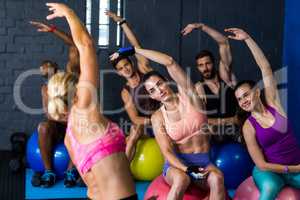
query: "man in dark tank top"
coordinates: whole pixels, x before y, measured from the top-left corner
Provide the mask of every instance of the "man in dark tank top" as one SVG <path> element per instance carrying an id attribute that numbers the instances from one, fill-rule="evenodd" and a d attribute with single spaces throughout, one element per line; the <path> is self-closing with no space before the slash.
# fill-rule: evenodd
<path id="1" fill-rule="evenodd" d="M 112 61 L 112 63 L 118 74 L 127 80 L 121 92 L 121 96 L 126 112 L 132 123 L 130 130 L 129 136 L 127 137 L 126 154 L 130 162 L 133 158 L 135 153 L 135 147 L 139 138 L 140 138 L 144 135 L 147 135 L 151 129 L 151 121 L 150 119 L 152 112 L 159 108 L 159 103 L 147 97 L 145 91 L 142 81 L 144 71 L 139 69 L 135 69 L 134 65 L 130 58 L 128 57 L 119 56 L 116 60 Z"/>
<path id="2" fill-rule="evenodd" d="M 206 103 L 206 109 L 208 121 L 212 128 L 212 130 L 215 134 L 212 138 L 213 142 L 222 143 L 229 140 L 234 141 L 240 141 L 238 121 L 236 113 L 238 105 L 235 98 L 233 89 L 236 84 L 236 79 L 232 71 L 231 65 L 232 63 L 232 59 L 229 42 L 226 36 L 225 36 L 214 29 L 202 23 L 196 23 L 187 25 L 184 30 L 183 28 L 182 35 L 187 35 L 195 29 L 199 29 L 206 33 L 216 41 L 219 47 L 220 60 L 218 64 L 210 51 L 206 50 L 201 51 L 195 56 L 197 70 L 199 71 L 202 77 L 202 81 L 197 82 L 195 86 L 200 95 L 200 90 L 205 90 L 201 93 L 206 95 L 202 97 Z M 218 71 L 216 68 L 217 63 L 219 66 Z"/>
<path id="3" fill-rule="evenodd" d="M 143 56 L 135 54 L 134 50 L 131 46 L 131 48 L 121 48 L 117 53 L 110 55 L 111 63 L 118 74 L 118 75 L 126 79 L 126 83 L 123 88 L 121 92 L 121 97 L 124 104 L 125 109 L 132 123 L 130 130 L 129 136 L 127 137 L 126 154 L 130 162 L 133 158 L 135 153 L 135 147 L 139 138 L 144 135 L 147 135 L 147 132 L 151 132 L 151 121 L 150 119 L 152 112 L 159 108 L 159 103 L 149 98 L 146 94 L 146 92 L 142 83 L 142 78 L 145 73 L 152 71 L 152 68 L 150 67 L 148 59 Z M 108 11 L 107 10 L 106 14 L 121 27 L 124 33 L 130 44 L 134 47 L 142 48 L 137 39 L 135 35 L 130 28 L 126 20 L 112 12 Z M 137 62 L 133 62 L 130 58 L 130 56 L 135 56 Z M 114 55 L 118 55 L 115 58 Z"/>

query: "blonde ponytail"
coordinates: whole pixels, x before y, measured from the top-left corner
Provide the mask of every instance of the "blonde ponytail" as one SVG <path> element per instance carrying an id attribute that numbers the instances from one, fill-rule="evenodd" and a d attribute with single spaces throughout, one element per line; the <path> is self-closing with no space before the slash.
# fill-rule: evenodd
<path id="1" fill-rule="evenodd" d="M 69 104 L 68 106 L 69 101 L 72 101 L 73 96 L 76 89 L 77 79 L 74 75 L 69 73 L 59 72 L 52 76 L 48 83 L 48 112 L 51 117 L 56 120 L 58 120 L 61 114 L 65 113 L 68 109 Z"/>
<path id="2" fill-rule="evenodd" d="M 60 114 L 65 112 L 67 110 L 67 106 L 65 102 L 60 98 L 58 97 L 53 98 L 49 99 L 48 104 L 48 113 L 54 120 L 58 120 L 60 116 Z"/>

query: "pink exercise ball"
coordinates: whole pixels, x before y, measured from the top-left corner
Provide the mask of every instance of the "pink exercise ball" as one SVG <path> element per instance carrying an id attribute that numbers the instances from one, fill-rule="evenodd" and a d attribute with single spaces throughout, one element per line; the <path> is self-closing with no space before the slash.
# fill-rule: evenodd
<path id="1" fill-rule="evenodd" d="M 258 200 L 260 195 L 259 191 L 256 186 L 253 180 L 252 176 L 248 178 L 247 178 L 237 189 L 233 199 L 236 200 Z M 299 200 L 300 198 L 300 190 L 290 187 L 284 187 L 280 192 L 276 199 L 277 200 Z"/>
<path id="2" fill-rule="evenodd" d="M 167 199 L 167 196 L 170 189 L 170 187 L 165 181 L 163 176 L 161 175 L 152 181 L 147 190 L 144 197 L 144 200 L 153 200 L 151 199 L 159 200 L 163 200 Z M 201 189 L 193 184 L 191 186 L 190 185 L 184 195 L 183 200 L 208 200 L 209 198 L 209 193 L 210 192 L 201 190 Z M 227 199 L 229 200 L 230 199 L 227 195 Z"/>

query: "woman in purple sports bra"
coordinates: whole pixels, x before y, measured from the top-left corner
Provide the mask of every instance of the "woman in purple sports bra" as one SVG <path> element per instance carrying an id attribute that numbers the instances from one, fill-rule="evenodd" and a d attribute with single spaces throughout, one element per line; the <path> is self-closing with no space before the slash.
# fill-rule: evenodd
<path id="1" fill-rule="evenodd" d="M 256 165 L 253 171 L 253 178 L 260 192 L 260 200 L 274 200 L 284 185 L 289 185 L 296 188 L 300 188 L 300 148 L 292 129 L 291 125 L 288 121 L 285 113 L 280 102 L 277 86 L 270 64 L 262 51 L 253 39 L 247 33 L 240 29 L 234 28 L 224 30 L 233 34 L 228 37 L 237 40 L 245 41 L 262 73 L 264 86 L 264 91 L 266 99 L 266 105 L 262 103 L 260 96 L 260 91 L 253 81 L 243 81 L 238 84 L 235 89 L 235 95 L 241 108 L 245 111 L 250 113 L 250 115 L 243 125 L 243 135 L 245 139 L 249 153 Z"/>
<path id="2" fill-rule="evenodd" d="M 48 94 L 49 98 L 48 107 L 48 112 L 52 118 L 58 121 L 68 121 L 67 132 L 65 138 L 65 144 L 72 159 L 88 188 L 88 197 L 91 199 L 100 199 L 117 200 L 115 199 L 137 200 L 134 183 L 129 167 L 129 163 L 125 154 L 125 137 L 121 130 L 116 124 L 111 122 L 101 114 L 97 96 L 98 80 L 98 67 L 95 47 L 92 39 L 84 26 L 74 12 L 64 4 L 54 3 L 46 3 L 52 13 L 46 18 L 49 20 L 60 17 L 65 17 L 69 25 L 74 43 L 78 49 L 80 58 L 80 72 L 79 79 L 68 73 L 58 73 L 50 78 L 48 85 Z"/>
<path id="3" fill-rule="evenodd" d="M 156 139 L 164 156 L 166 161 L 163 170 L 163 174 L 166 181 L 171 187 L 167 197 L 168 200 L 178 200 L 183 198 L 184 193 L 191 182 L 196 182 L 200 189 L 210 189 L 210 200 L 225 200 L 225 190 L 222 172 L 210 162 L 210 157 L 209 152 L 210 148 L 209 141 L 209 132 L 207 128 L 207 118 L 204 110 L 204 103 L 199 97 L 195 89 L 193 84 L 186 74 L 176 62 L 173 58 L 165 54 L 155 51 L 135 48 L 135 52 L 153 61 L 165 66 L 168 72 L 175 82 L 178 89 L 178 93 L 174 92 L 165 78 L 155 71 L 148 72 L 143 77 L 144 86 L 151 98 L 161 103 L 161 108 L 152 115 L 151 119 Z"/>

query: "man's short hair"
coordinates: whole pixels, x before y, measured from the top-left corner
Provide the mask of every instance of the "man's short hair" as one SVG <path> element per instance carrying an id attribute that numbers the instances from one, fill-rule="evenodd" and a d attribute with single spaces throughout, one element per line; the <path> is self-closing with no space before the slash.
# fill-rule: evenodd
<path id="1" fill-rule="evenodd" d="M 41 65 L 48 65 L 54 69 L 54 72 L 57 72 L 58 68 L 58 64 L 57 63 L 50 60 L 45 60 L 43 61 L 42 61 Z"/>
<path id="2" fill-rule="evenodd" d="M 210 57 L 210 58 L 213 64 L 214 62 L 215 64 L 215 59 L 212 53 L 213 52 L 211 52 L 207 50 L 203 50 L 201 51 L 196 55 L 195 59 L 198 60 L 199 59 L 207 56 Z"/>
<path id="3" fill-rule="evenodd" d="M 115 59 L 110 61 L 110 62 L 115 69 L 117 69 L 116 66 L 121 60 L 125 59 L 130 63 L 132 64 L 132 62 L 130 58 L 125 56 L 121 56 L 121 54 L 119 57 Z"/>

